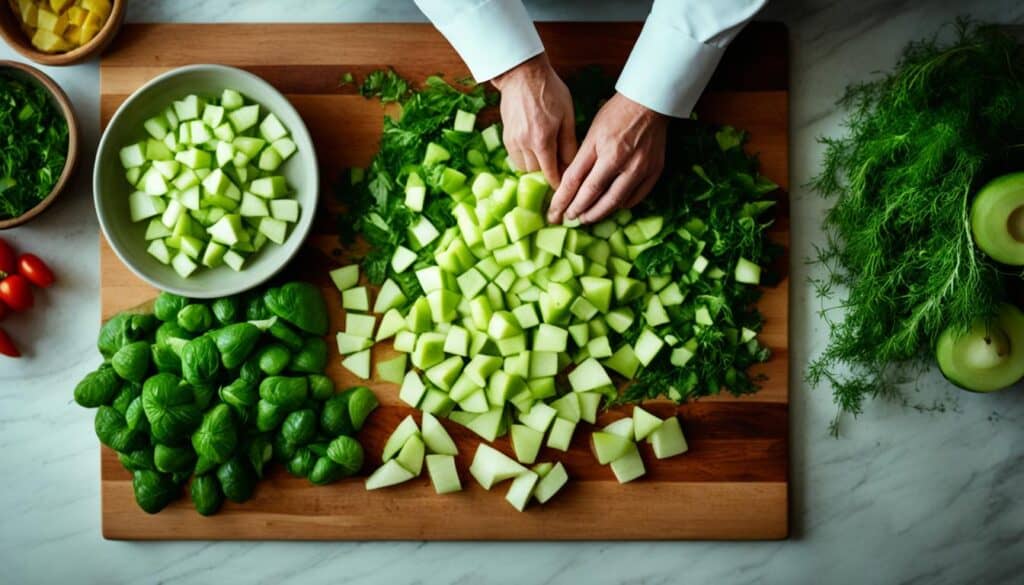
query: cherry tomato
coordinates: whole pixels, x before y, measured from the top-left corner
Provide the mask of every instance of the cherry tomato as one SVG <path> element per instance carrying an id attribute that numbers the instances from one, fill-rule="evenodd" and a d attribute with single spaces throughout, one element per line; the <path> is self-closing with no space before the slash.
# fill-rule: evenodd
<path id="1" fill-rule="evenodd" d="M 5 318 L 9 311 L 6 305 L 2 302 L 0 302 L 0 321 L 1 321 Z"/>
<path id="2" fill-rule="evenodd" d="M 22 254 L 18 260 L 18 272 L 36 286 L 42 288 L 50 287 L 55 281 L 54 275 L 45 262 L 33 254 Z"/>
<path id="3" fill-rule="evenodd" d="M 8 334 L 4 330 L 0 329 L 0 355 L 3 355 L 16 358 L 20 357 L 21 354 Z"/>
<path id="4" fill-rule="evenodd" d="M 19 312 L 27 310 L 32 307 L 33 303 L 32 291 L 28 280 L 24 277 L 18 274 L 13 274 L 0 281 L 0 301 L 4 302 L 8 307 L 14 311 Z"/>
<path id="5" fill-rule="evenodd" d="M 16 255 L 13 248 L 2 239 L 0 239 L 0 279 L 10 274 L 14 274 L 16 271 Z"/>

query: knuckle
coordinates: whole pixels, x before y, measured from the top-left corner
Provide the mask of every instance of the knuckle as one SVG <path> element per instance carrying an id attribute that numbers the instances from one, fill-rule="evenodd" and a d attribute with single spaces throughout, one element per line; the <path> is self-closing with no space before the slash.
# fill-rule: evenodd
<path id="1" fill-rule="evenodd" d="M 578 194 L 579 198 L 583 200 L 590 200 L 598 198 L 601 194 L 601 191 L 595 186 L 591 184 L 585 184 L 580 187 Z"/>

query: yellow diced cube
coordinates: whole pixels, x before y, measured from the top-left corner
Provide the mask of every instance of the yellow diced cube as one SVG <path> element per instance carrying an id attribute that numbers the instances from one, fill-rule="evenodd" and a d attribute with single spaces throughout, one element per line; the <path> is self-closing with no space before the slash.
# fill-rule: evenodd
<path id="1" fill-rule="evenodd" d="M 80 33 L 78 40 L 78 45 L 82 46 L 91 41 L 96 35 L 99 31 L 98 27 L 87 26 L 83 25 L 81 28 Z"/>
<path id="2" fill-rule="evenodd" d="M 80 26 L 83 24 L 88 14 L 89 13 L 77 6 L 71 6 L 67 12 L 68 20 L 71 25 Z"/>
<path id="3" fill-rule="evenodd" d="M 38 22 L 37 26 L 41 29 L 48 31 L 59 37 L 64 32 L 68 25 L 68 18 L 64 15 L 58 15 L 46 9 L 39 9 L 38 14 Z"/>
<path id="4" fill-rule="evenodd" d="M 80 5 L 82 8 L 91 13 L 96 13 L 100 15 L 103 20 L 104 20 L 110 15 L 111 7 L 109 0 L 81 0 Z"/>
<path id="5" fill-rule="evenodd" d="M 64 40 L 69 43 L 77 46 L 80 42 L 81 28 L 75 25 L 69 25 L 65 31 L 63 35 Z"/>
<path id="6" fill-rule="evenodd" d="M 31 0 L 19 0 L 21 5 L 19 5 L 21 20 L 27 26 L 32 27 L 36 27 L 37 25 L 38 8 L 36 4 L 32 3 Z"/>
<path id="7" fill-rule="evenodd" d="M 59 14 L 63 12 L 68 5 L 73 4 L 74 0 L 49 0 L 49 4 L 53 12 Z"/>
<path id="8" fill-rule="evenodd" d="M 70 46 L 61 37 L 56 35 L 50 31 L 41 28 L 36 30 L 32 38 L 32 44 L 41 51 L 49 53 L 59 52 L 67 50 Z"/>
<path id="9" fill-rule="evenodd" d="M 94 28 L 98 30 L 103 26 L 105 19 L 106 18 L 94 12 L 88 12 L 86 17 L 84 21 L 81 26 L 84 28 L 88 27 L 90 28 Z"/>

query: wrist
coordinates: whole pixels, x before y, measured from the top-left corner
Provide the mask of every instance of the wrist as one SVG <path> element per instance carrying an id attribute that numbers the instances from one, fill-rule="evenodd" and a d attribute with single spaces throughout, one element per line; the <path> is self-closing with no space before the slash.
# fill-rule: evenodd
<path id="1" fill-rule="evenodd" d="M 497 76 L 491 80 L 492 84 L 500 91 L 505 86 L 511 83 L 524 82 L 528 83 L 532 80 L 542 79 L 549 75 L 552 69 L 546 53 L 543 52 L 517 65 L 511 69 Z"/>
<path id="2" fill-rule="evenodd" d="M 669 116 L 658 112 L 620 93 L 616 92 L 614 98 L 621 102 L 626 110 L 636 119 L 644 123 L 649 124 L 664 123 L 668 121 Z"/>

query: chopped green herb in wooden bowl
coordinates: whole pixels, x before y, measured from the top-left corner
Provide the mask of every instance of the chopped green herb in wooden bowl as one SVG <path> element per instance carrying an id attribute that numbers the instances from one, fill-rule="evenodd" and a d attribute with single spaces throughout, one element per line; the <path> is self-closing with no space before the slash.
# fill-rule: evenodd
<path id="1" fill-rule="evenodd" d="M 25 223 L 46 209 L 63 189 L 74 169 L 77 156 L 77 124 L 68 98 L 56 83 L 46 75 L 31 67 L 17 62 L 0 61 L 0 230 Z"/>

